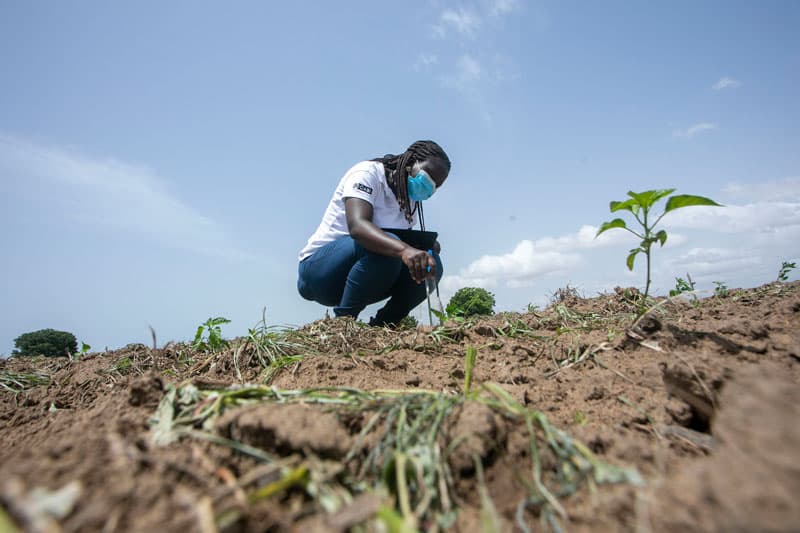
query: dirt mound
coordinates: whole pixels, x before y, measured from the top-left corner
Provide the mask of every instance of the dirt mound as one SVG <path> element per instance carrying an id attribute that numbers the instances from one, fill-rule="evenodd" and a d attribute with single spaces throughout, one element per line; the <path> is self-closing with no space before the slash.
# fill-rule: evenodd
<path id="1" fill-rule="evenodd" d="M 800 447 L 800 428 L 794 422 L 800 419 L 800 390 L 795 382 L 786 378 L 784 369 L 771 363 L 743 369 L 732 378 L 720 400 L 721 407 L 711 427 L 717 445 L 710 457 L 682 469 L 667 479 L 664 485 L 655 495 L 654 521 L 664 530 L 701 531 L 792 531 L 798 528 L 797 495 L 800 491 L 800 468 L 797 451 Z"/>
<path id="2" fill-rule="evenodd" d="M 289 331 L 264 326 L 217 353 L 199 352 L 177 343 L 160 349 L 135 344 L 114 352 L 90 354 L 79 361 L 15 358 L 0 363 L 0 516 L 30 530 L 341 531 L 362 523 L 469 531 L 491 523 L 501 530 L 525 529 L 695 531 L 792 531 L 800 518 L 792 498 L 800 488 L 797 460 L 800 363 L 800 284 L 777 283 L 698 301 L 662 301 L 648 317 L 635 323 L 636 292 L 624 289 L 587 300 L 566 289 L 547 310 L 408 330 L 374 329 L 352 320 L 326 319 Z M 464 364 L 469 348 L 478 350 L 475 367 Z"/>

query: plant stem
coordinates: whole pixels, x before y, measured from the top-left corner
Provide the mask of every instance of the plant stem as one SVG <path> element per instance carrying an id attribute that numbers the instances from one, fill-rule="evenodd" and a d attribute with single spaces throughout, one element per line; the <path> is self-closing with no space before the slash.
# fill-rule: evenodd
<path id="1" fill-rule="evenodd" d="M 650 256 L 652 239 L 651 241 L 651 229 L 647 223 L 648 211 L 645 207 L 643 210 L 643 227 L 644 225 L 646 239 L 645 240 L 646 268 L 646 285 L 643 298 L 644 300 L 643 305 L 646 305 L 648 295 L 651 282 L 651 271 Z"/>

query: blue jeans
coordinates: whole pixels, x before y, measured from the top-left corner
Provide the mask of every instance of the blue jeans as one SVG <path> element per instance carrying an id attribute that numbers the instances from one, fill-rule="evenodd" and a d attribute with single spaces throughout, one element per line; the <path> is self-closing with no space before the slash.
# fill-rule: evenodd
<path id="1" fill-rule="evenodd" d="M 369 323 L 373 325 L 395 324 L 407 316 L 409 312 L 426 299 L 426 284 L 413 281 L 407 268 L 399 258 L 380 255 L 367 250 L 349 236 L 344 236 L 321 247 L 310 256 L 299 263 L 298 291 L 303 298 L 334 308 L 334 316 L 352 316 L 356 319 L 365 306 L 390 298 L 386 304 Z M 437 282 L 442 276 L 442 265 L 439 254 L 433 253 L 437 265 L 436 274 Z"/>

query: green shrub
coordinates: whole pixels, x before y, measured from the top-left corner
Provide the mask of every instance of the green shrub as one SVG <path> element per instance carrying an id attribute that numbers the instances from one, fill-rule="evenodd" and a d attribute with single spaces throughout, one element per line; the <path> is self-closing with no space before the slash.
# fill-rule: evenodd
<path id="1" fill-rule="evenodd" d="M 49 357 L 66 357 L 78 351 L 77 340 L 73 334 L 68 332 L 51 329 L 44 329 L 33 332 L 25 333 L 14 340 L 16 349 L 11 354 L 15 356 L 28 356 L 41 355 Z"/>
<path id="2" fill-rule="evenodd" d="M 415 317 L 411 315 L 407 315 L 407 316 L 400 320 L 397 324 L 397 329 L 415 329 L 418 325 L 418 321 Z"/>
<path id="3" fill-rule="evenodd" d="M 494 314 L 495 297 L 492 293 L 482 288 L 470 287 L 466 287 L 458 290 L 450 300 L 446 308 L 447 315 L 451 317 L 466 317 L 478 315 L 490 315 Z"/>

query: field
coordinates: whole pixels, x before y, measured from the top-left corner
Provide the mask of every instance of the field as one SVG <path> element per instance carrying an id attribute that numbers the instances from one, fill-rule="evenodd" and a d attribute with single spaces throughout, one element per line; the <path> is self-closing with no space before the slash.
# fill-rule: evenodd
<path id="1" fill-rule="evenodd" d="M 261 325 L 217 351 L 173 343 L 160 348 L 134 344 L 120 350 L 85 355 L 80 359 L 13 358 L 0 363 L 0 531 L 357 531 L 796 531 L 800 522 L 800 302 L 800 282 L 774 283 L 751 289 L 729 290 L 705 299 L 657 299 L 658 307 L 636 322 L 635 289 L 585 299 L 569 288 L 556 292 L 549 308 L 395 332 L 343 319 L 325 319 L 291 331 Z"/>

